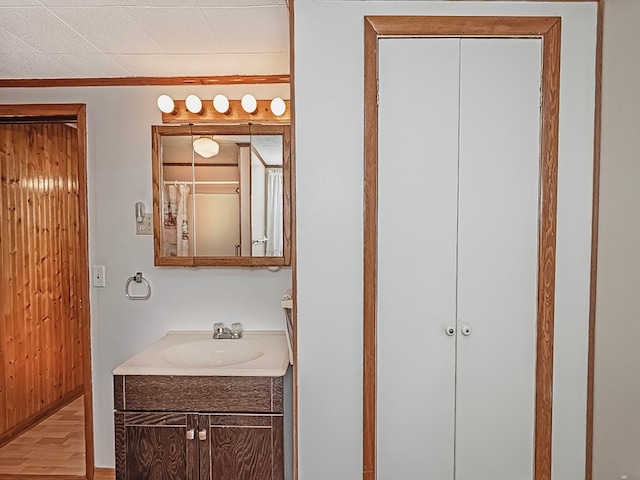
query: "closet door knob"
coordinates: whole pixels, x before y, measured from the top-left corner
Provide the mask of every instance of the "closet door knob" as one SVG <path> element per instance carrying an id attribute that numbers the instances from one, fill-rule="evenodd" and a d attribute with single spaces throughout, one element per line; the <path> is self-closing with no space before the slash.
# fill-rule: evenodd
<path id="1" fill-rule="evenodd" d="M 449 336 L 453 336 L 455 333 L 455 328 L 452 326 L 447 326 L 445 329 L 446 334 Z"/>
<path id="2" fill-rule="evenodd" d="M 465 336 L 469 336 L 471 333 L 471 327 L 468 325 L 463 325 L 461 329 L 461 333 Z"/>
<path id="3" fill-rule="evenodd" d="M 199 440 L 203 441 L 206 440 L 207 436 L 207 431 L 205 430 L 200 430 L 198 434 Z"/>
<path id="4" fill-rule="evenodd" d="M 187 431 L 186 436 L 187 440 L 193 440 L 195 437 L 195 429 L 191 429 Z"/>

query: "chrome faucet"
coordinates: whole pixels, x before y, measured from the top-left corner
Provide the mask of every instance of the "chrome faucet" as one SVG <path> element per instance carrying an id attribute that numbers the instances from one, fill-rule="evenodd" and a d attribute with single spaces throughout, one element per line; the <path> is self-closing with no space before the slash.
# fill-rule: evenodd
<path id="1" fill-rule="evenodd" d="M 242 338 L 242 333 L 243 331 L 241 323 L 233 323 L 230 328 L 225 326 L 223 322 L 219 322 L 214 324 L 214 328 L 213 339 L 237 339 Z"/>

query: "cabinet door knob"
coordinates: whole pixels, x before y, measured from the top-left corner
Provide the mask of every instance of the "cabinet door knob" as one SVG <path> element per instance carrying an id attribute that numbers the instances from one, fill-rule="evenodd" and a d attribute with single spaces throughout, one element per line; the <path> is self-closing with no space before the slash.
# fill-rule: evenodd
<path id="1" fill-rule="evenodd" d="M 191 428 L 193 429 L 188 430 L 186 434 L 187 441 L 188 440 L 193 440 L 195 437 L 195 429 Z"/>
<path id="2" fill-rule="evenodd" d="M 455 333 L 455 329 L 454 327 L 450 325 L 445 328 L 445 331 L 448 336 L 453 336 Z"/>
<path id="3" fill-rule="evenodd" d="M 465 336 L 469 336 L 471 333 L 471 327 L 468 325 L 463 325 L 461 329 L 461 333 Z"/>
<path id="4" fill-rule="evenodd" d="M 203 441 L 206 440 L 207 436 L 207 431 L 205 430 L 200 430 L 198 433 L 199 440 Z"/>

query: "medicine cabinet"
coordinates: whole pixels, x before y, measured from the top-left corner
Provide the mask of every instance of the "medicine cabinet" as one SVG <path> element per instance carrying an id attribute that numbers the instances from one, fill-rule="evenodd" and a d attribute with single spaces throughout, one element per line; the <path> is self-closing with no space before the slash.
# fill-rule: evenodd
<path id="1" fill-rule="evenodd" d="M 154 259 L 157 266 L 290 266 L 291 219 L 290 125 L 260 125 L 246 124 L 242 125 L 208 125 L 152 126 L 154 234 Z"/>

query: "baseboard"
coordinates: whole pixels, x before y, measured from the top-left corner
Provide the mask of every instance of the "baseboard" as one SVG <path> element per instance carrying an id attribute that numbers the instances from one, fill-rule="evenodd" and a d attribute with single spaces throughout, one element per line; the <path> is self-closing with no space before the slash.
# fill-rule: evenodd
<path id="1" fill-rule="evenodd" d="M 77 476 L 55 475 L 35 475 L 27 474 L 29 475 L 13 474 L 0 474 L 0 480 L 86 480 L 87 476 Z M 115 468 L 95 468 L 94 473 L 93 480 L 115 480 Z"/>
<path id="2" fill-rule="evenodd" d="M 40 475 L 34 474 L 0 474 L 0 480 L 86 480 L 86 476 L 57 475 L 50 475 L 44 474 Z"/>
<path id="3" fill-rule="evenodd" d="M 94 471 L 94 476 L 93 480 L 114 480 L 115 478 L 115 468 L 100 468 L 96 467 Z"/>
<path id="4" fill-rule="evenodd" d="M 20 435 L 32 428 L 40 422 L 71 402 L 84 393 L 84 386 L 80 386 L 52 404 L 48 407 L 5 432 L 0 435 L 0 448 Z"/>

